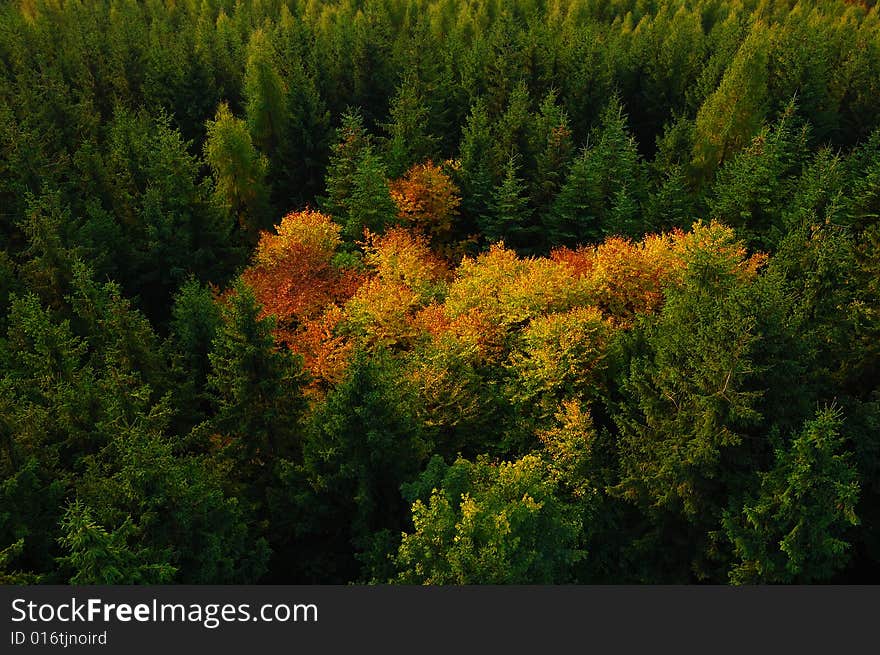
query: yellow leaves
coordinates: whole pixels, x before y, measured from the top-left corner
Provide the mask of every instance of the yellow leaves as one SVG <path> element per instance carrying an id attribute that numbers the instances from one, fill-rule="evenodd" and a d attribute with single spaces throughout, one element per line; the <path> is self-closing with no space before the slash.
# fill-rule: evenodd
<path id="1" fill-rule="evenodd" d="M 341 243 L 341 226 L 332 221 L 331 216 L 307 209 L 299 212 L 292 212 L 284 216 L 276 229 L 276 234 L 264 233 L 261 237 L 255 256 L 256 264 L 270 265 L 282 259 L 298 246 L 313 252 L 329 260 L 333 255 Z"/>
<path id="2" fill-rule="evenodd" d="M 581 278 L 588 302 L 598 307 L 619 327 L 628 327 L 637 315 L 654 313 L 659 310 L 664 298 L 664 288 L 670 284 L 678 284 L 684 271 L 709 259 L 720 263 L 733 274 L 744 279 L 752 279 L 766 260 L 766 255 L 760 254 L 749 256 L 744 244 L 737 239 L 733 230 L 715 221 L 708 224 L 697 221 L 689 233 L 678 230 L 665 234 L 649 235 L 637 242 L 621 237 L 610 237 L 597 246 L 572 250 L 565 248 L 554 251 L 550 258 L 568 267 L 572 274 Z"/>
<path id="3" fill-rule="evenodd" d="M 676 233 L 675 250 L 684 262 L 690 267 L 697 266 L 708 260 L 721 263 L 728 272 L 745 281 L 754 278 L 761 267 L 767 262 L 768 256 L 762 252 L 749 256 L 744 243 L 737 238 L 733 229 L 714 220 L 707 224 L 697 220 L 689 233 Z"/>
<path id="4" fill-rule="evenodd" d="M 364 245 L 366 266 L 373 271 L 373 276 L 362 286 L 346 305 L 345 310 L 348 325 L 369 344 L 390 347 L 409 345 L 425 330 L 414 319 L 417 312 L 436 299 L 442 297 L 449 272 L 445 263 L 431 251 L 426 238 L 403 228 L 394 228 L 381 235 L 367 233 Z"/>
<path id="5" fill-rule="evenodd" d="M 403 228 L 392 228 L 380 236 L 368 232 L 364 246 L 365 254 L 365 262 L 369 268 L 373 269 L 381 281 L 392 284 L 404 284 L 416 291 L 426 300 L 442 292 L 442 282 L 450 276 L 446 263 L 432 252 L 426 238 Z"/>
<path id="6" fill-rule="evenodd" d="M 557 313 L 534 319 L 524 331 L 522 339 L 524 346 L 523 351 L 528 360 L 528 368 L 541 374 L 547 382 L 560 381 L 573 376 L 582 378 L 589 374 L 604 356 L 604 349 L 612 330 L 600 311 L 593 307 L 578 307 L 563 313 Z"/>
<path id="7" fill-rule="evenodd" d="M 519 347 L 511 353 L 509 365 L 515 374 L 509 393 L 512 399 L 525 405 L 541 419 L 551 418 L 561 400 L 572 397 L 585 398 L 594 396 L 599 381 L 598 377 L 603 365 L 608 341 L 613 331 L 610 321 L 606 320 L 598 309 L 591 307 L 577 307 L 568 311 L 534 319 L 522 334 Z"/>
<path id="8" fill-rule="evenodd" d="M 415 362 L 411 369 L 430 404 L 445 415 L 443 394 L 467 416 L 473 408 L 469 388 L 456 386 L 455 375 L 490 365 L 515 372 L 511 398 L 531 406 L 536 418 L 551 420 L 562 398 L 586 399 L 597 390 L 607 344 L 614 330 L 630 328 L 637 316 L 660 311 L 667 286 L 686 284 L 686 274 L 704 269 L 747 278 L 754 278 L 766 257 L 749 254 L 731 229 L 717 222 L 695 223 L 691 231 L 646 236 L 640 242 L 613 236 L 597 246 L 555 250 L 550 257 L 523 258 L 498 243 L 476 257 L 465 257 L 454 271 L 431 247 L 428 237 L 410 228 L 393 228 L 381 235 L 367 232 L 363 246 L 365 270 L 338 268 L 332 259 L 340 243 L 340 228 L 327 216 L 309 209 L 284 216 L 275 234 L 263 233 L 253 264 L 243 275 L 267 313 L 278 317 L 276 339 L 302 354 L 318 388 L 338 380 L 355 345 L 412 352 L 415 359 L 431 356 L 431 362 Z"/>
<path id="9" fill-rule="evenodd" d="M 586 298 L 584 285 L 572 273 L 571 269 L 564 263 L 546 258 L 521 259 L 512 251 L 497 243 L 487 252 L 474 259 L 465 257 L 458 269 L 456 278 L 450 285 L 445 307 L 448 315 L 453 318 L 474 311 L 480 311 L 495 324 L 501 326 L 510 326 L 553 311 L 561 311 L 584 303 Z"/>
<path id="10" fill-rule="evenodd" d="M 422 304 L 419 294 L 407 285 L 399 282 L 386 282 L 374 277 L 366 282 L 346 305 L 345 310 L 348 325 L 356 330 L 368 344 L 389 347 L 410 344 L 419 333 L 411 321 L 411 314 Z"/>
<path id="11" fill-rule="evenodd" d="M 568 399 L 562 401 L 560 410 L 556 413 L 556 425 L 546 430 L 539 431 L 537 435 L 544 447 L 551 474 L 554 479 L 570 488 L 575 496 L 585 497 L 598 492 L 591 484 L 590 478 L 593 444 L 595 433 L 594 423 L 588 408 L 577 400 Z"/>

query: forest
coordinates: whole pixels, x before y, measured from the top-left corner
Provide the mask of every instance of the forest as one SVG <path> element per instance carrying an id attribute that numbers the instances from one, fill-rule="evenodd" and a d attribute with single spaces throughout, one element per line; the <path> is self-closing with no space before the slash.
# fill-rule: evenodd
<path id="1" fill-rule="evenodd" d="M 880 582 L 880 8 L 870 1 L 806 0 L 10 0 L 0 5 L 0 584 L 787 584 Z"/>

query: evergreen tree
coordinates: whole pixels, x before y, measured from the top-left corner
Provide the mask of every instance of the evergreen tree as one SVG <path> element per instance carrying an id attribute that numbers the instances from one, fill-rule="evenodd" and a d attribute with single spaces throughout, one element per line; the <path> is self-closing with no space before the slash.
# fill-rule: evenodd
<path id="1" fill-rule="evenodd" d="M 362 154 L 352 177 L 352 195 L 347 199 L 344 232 L 353 242 L 363 239 L 365 229 L 375 233 L 380 233 L 395 221 L 398 211 L 390 192 L 384 163 L 371 149 Z"/>
<path id="2" fill-rule="evenodd" d="M 743 42 L 717 88 L 701 106 L 696 118 L 694 150 L 692 163 L 704 180 L 710 180 L 719 165 L 729 159 L 749 142 L 758 131 L 764 120 L 767 109 L 767 73 L 769 41 L 766 25 L 757 21 Z"/>
<path id="3" fill-rule="evenodd" d="M 372 139 L 364 127 L 362 117 L 359 111 L 350 109 L 343 113 L 341 126 L 336 130 L 336 142 L 332 147 L 326 179 L 326 197 L 322 198 L 320 203 L 324 211 L 335 217 L 339 222 L 344 224 L 347 217 L 349 201 L 354 191 L 354 179 L 358 164 L 364 154 L 372 149 Z"/>
<path id="4" fill-rule="evenodd" d="M 745 149 L 738 153 L 719 170 L 708 203 L 712 216 L 738 229 L 739 233 L 754 247 L 767 248 L 780 238 L 785 229 L 782 214 L 789 208 L 792 178 L 798 173 L 805 154 L 808 136 L 806 128 L 797 124 L 794 105 L 790 104 L 785 112 L 771 129 L 764 128 Z"/>
<path id="5" fill-rule="evenodd" d="M 429 113 L 416 80 L 406 76 L 399 85 L 390 107 L 390 122 L 382 126 L 387 135 L 385 142 L 385 160 L 388 165 L 388 173 L 391 178 L 399 178 L 413 165 L 437 158 L 437 138 L 430 134 L 428 123 Z"/>
<path id="6" fill-rule="evenodd" d="M 839 410 L 825 409 L 817 414 L 789 444 L 777 446 L 775 464 L 770 471 L 760 474 L 761 481 L 759 495 L 746 501 L 741 512 L 725 512 L 724 527 L 738 560 L 730 572 L 730 580 L 736 584 L 775 583 L 808 583 L 827 580 L 847 562 L 851 545 L 846 539 L 848 529 L 860 523 L 854 509 L 860 492 L 857 474 L 840 432 L 842 417 Z"/>
<path id="7" fill-rule="evenodd" d="M 456 176 L 462 193 L 462 211 L 468 228 L 476 228 L 478 224 L 490 211 L 494 181 L 491 157 L 492 138 L 488 114 L 484 103 L 478 100 L 472 107 L 465 126 L 460 147 L 460 166 Z"/>
<path id="8" fill-rule="evenodd" d="M 216 433 L 223 436 L 219 452 L 220 458 L 229 462 L 232 486 L 241 492 L 240 485 L 259 503 L 271 479 L 275 460 L 282 458 L 298 458 L 301 447 L 301 417 L 304 407 L 301 388 L 305 379 L 300 359 L 291 353 L 277 348 L 272 337 L 273 320 L 262 317 L 252 291 L 239 280 L 227 301 L 221 305 L 221 323 L 215 334 L 208 357 L 212 366 L 207 381 L 218 412 L 203 429 L 209 434 Z"/>
<path id="9" fill-rule="evenodd" d="M 256 148 L 262 152 L 271 155 L 275 153 L 276 149 L 288 136 L 287 131 L 289 120 L 288 110 L 286 102 L 287 92 L 284 81 L 279 73 L 270 37 L 263 29 L 258 29 L 251 34 L 247 49 L 247 57 L 244 81 L 244 94 L 248 128 Z"/>
<path id="10" fill-rule="evenodd" d="M 266 181 L 268 162 L 255 148 L 244 121 L 233 116 L 227 104 L 223 103 L 218 108 L 214 120 L 207 123 L 207 137 L 205 143 L 205 158 L 213 173 L 215 202 L 232 216 L 249 241 L 254 241 L 260 231 L 268 226 L 270 214 L 269 207 L 269 191 Z"/>
<path id="11" fill-rule="evenodd" d="M 412 412 L 412 393 L 399 373 L 398 365 L 381 351 L 372 356 L 363 353 L 355 355 L 346 376 L 310 420 L 304 450 L 304 472 L 310 483 L 311 493 L 307 496 L 309 520 L 301 528 L 313 548 L 331 558 L 328 567 L 337 568 L 350 580 L 357 576 L 353 553 L 369 554 L 378 545 L 383 546 L 392 535 L 400 533 L 405 505 L 399 487 L 416 476 L 430 449 Z"/>
<path id="12" fill-rule="evenodd" d="M 645 207 L 645 229 L 652 231 L 663 231 L 676 228 L 685 229 L 692 224 L 696 216 L 696 202 L 687 185 L 687 179 L 682 166 L 673 164 L 665 174 L 664 178 L 656 190 L 650 194 Z"/>
<path id="13" fill-rule="evenodd" d="M 519 249 L 529 249 L 536 250 L 540 247 L 536 242 L 538 231 L 531 223 L 532 215 L 524 182 L 518 175 L 518 159 L 512 155 L 507 163 L 502 181 L 495 189 L 493 193 L 491 214 L 482 220 L 481 231 L 490 242 L 503 241 L 510 246 Z"/>
<path id="14" fill-rule="evenodd" d="M 643 167 L 633 139 L 629 134 L 619 98 L 614 98 L 605 109 L 600 124 L 591 135 L 590 144 L 574 160 L 564 183 L 545 222 L 551 244 L 571 245 L 597 240 L 603 235 L 618 233 L 638 235 L 644 228 L 636 218 L 637 208 L 643 200 Z M 622 196 L 622 189 L 628 190 Z"/>

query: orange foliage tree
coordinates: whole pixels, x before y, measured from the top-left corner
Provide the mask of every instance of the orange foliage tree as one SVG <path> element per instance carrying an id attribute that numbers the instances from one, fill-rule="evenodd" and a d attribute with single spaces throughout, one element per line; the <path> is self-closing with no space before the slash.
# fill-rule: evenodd
<path id="1" fill-rule="evenodd" d="M 398 208 L 399 216 L 403 221 L 429 237 L 436 248 L 449 243 L 461 201 L 459 189 L 442 167 L 429 161 L 412 166 L 403 177 L 390 183 L 391 195 Z"/>
<path id="2" fill-rule="evenodd" d="M 392 228 L 383 235 L 368 233 L 364 246 L 364 262 L 372 275 L 357 291 L 345 306 L 347 326 L 369 344 L 395 348 L 409 346 L 423 331 L 414 318 L 418 311 L 444 295 L 449 272 L 445 263 L 432 252 L 426 237 L 403 228 Z"/>
<path id="3" fill-rule="evenodd" d="M 364 275 L 359 271 L 334 265 L 333 258 L 341 242 L 340 227 L 327 215 L 309 209 L 284 215 L 274 234 L 264 232 L 261 236 L 252 264 L 243 274 L 245 281 L 253 289 L 264 315 L 274 315 L 277 323 L 275 338 L 303 356 L 307 367 L 319 384 L 329 375 L 339 374 L 346 350 L 342 342 L 334 333 L 340 319 L 335 309 L 346 302 L 363 282 Z"/>

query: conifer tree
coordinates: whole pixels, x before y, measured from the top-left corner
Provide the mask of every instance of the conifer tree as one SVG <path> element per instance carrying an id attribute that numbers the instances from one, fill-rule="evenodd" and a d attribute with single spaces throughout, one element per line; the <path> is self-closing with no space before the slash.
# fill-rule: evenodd
<path id="1" fill-rule="evenodd" d="M 323 209 L 344 224 L 348 211 L 348 204 L 354 190 L 354 179 L 358 164 L 365 153 L 372 150 L 372 138 L 364 127 L 362 115 L 357 110 L 349 109 L 342 115 L 340 127 L 336 131 L 336 141 L 332 147 L 325 183 L 327 195 L 319 200 Z"/>
<path id="2" fill-rule="evenodd" d="M 767 111 L 767 73 L 769 41 L 766 25 L 757 21 L 742 43 L 717 88 L 701 106 L 696 118 L 694 147 L 692 164 L 705 181 L 711 178 L 719 165 L 730 158 L 748 143 L 761 127 Z"/>
<path id="3" fill-rule="evenodd" d="M 489 119 L 484 102 L 478 100 L 472 107 L 465 126 L 460 147 L 460 166 L 457 174 L 457 178 L 462 194 L 462 211 L 469 225 L 476 227 L 479 221 L 490 212 L 495 177 L 493 171 L 491 157 L 492 138 Z"/>
<path id="4" fill-rule="evenodd" d="M 847 538 L 847 530 L 860 523 L 855 511 L 860 487 L 851 455 L 846 451 L 841 433 L 842 416 L 839 409 L 829 408 L 821 411 L 787 445 L 777 444 L 773 469 L 760 474 L 759 494 L 747 499 L 740 512 L 726 512 L 723 524 L 737 559 L 729 574 L 731 582 L 738 584 L 796 583 L 804 584 L 827 579 L 846 564 L 851 554 L 851 545 Z"/>
<path id="5" fill-rule="evenodd" d="M 504 241 L 510 246 L 516 248 L 536 248 L 537 229 L 531 223 L 531 214 L 525 182 L 518 176 L 518 158 L 511 156 L 506 164 L 503 178 L 492 194 L 492 213 L 483 219 L 481 231 L 490 242 Z"/>
<path id="6" fill-rule="evenodd" d="M 384 146 L 385 159 L 387 163 L 389 177 L 398 178 L 413 165 L 437 158 L 437 138 L 430 133 L 428 123 L 429 113 L 417 81 L 411 77 L 405 77 L 398 86 L 389 111 L 391 121 L 382 126 L 387 135 Z"/>
<path id="7" fill-rule="evenodd" d="M 260 230 L 265 229 L 269 221 L 269 191 L 266 180 L 268 169 L 268 160 L 257 151 L 244 121 L 233 116 L 227 104 L 223 103 L 218 108 L 214 120 L 207 123 L 207 138 L 205 142 L 205 157 L 213 173 L 215 202 L 229 212 L 249 241 L 255 241 Z"/>
<path id="8" fill-rule="evenodd" d="M 596 240 L 607 234 L 621 233 L 635 236 L 644 230 L 636 219 L 636 209 L 643 200 L 643 165 L 636 149 L 635 143 L 627 128 L 625 115 L 619 99 L 615 96 L 605 109 L 599 125 L 591 135 L 590 143 L 574 160 L 564 183 L 545 222 L 551 244 L 573 245 Z M 618 215 L 614 217 L 615 207 Z"/>

